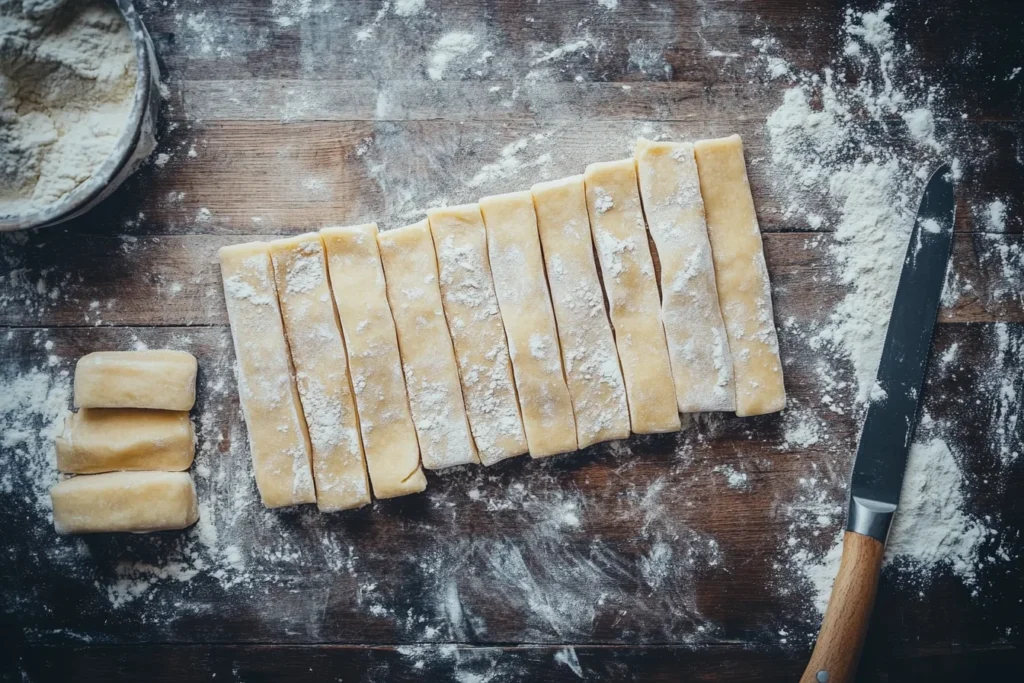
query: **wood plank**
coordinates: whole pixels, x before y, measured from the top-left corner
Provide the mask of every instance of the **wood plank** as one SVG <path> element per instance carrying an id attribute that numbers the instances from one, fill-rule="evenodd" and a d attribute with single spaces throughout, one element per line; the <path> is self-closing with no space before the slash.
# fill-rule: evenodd
<path id="1" fill-rule="evenodd" d="M 216 252 L 221 246 L 269 237 L 265 235 L 240 235 L 91 236 L 56 230 L 31 235 L 23 245 L 2 255 L 10 269 L 0 279 L 0 325 L 25 326 L 142 325 L 227 325 Z M 942 322 L 1024 321 L 1021 280 L 1024 239 L 1021 235 L 992 235 L 960 234 L 955 238 L 949 295 L 939 315 Z M 763 235 L 779 325 L 791 318 L 799 324 L 824 321 L 840 300 L 845 289 L 832 276 L 830 251 L 836 242 L 831 236 L 802 233 L 770 233 Z M 319 226 L 295 225 L 295 233 Z"/>
<path id="2" fill-rule="evenodd" d="M 10 560 L 0 565 L 0 602 L 9 606 L 10 625 L 35 641 L 69 643 L 84 637 L 95 643 L 163 642 L 530 643 L 629 643 L 752 644 L 808 644 L 817 626 L 806 587 L 779 567 L 794 519 L 786 510 L 806 492 L 801 482 L 813 472 L 835 512 L 819 539 L 825 545 L 839 525 L 857 423 L 849 404 L 854 388 L 834 387 L 836 413 L 820 401 L 819 361 L 804 338 L 783 328 L 781 341 L 791 407 L 782 414 L 749 419 L 709 415 L 680 434 L 635 438 L 543 461 L 518 458 L 491 468 L 468 467 L 430 475 L 427 492 L 330 517 L 308 510 L 266 511 L 257 501 L 235 389 L 230 338 L 227 328 L 99 328 L 1 330 L 0 365 L 7 377 L 42 368 L 55 376 L 86 351 L 133 346 L 187 348 L 199 358 L 197 483 L 205 521 L 216 521 L 215 539 L 200 527 L 182 535 L 57 537 L 31 495 L 38 487 L 14 450 L 10 473 L 13 495 L 0 510 L 0 551 Z M 923 409 L 933 420 L 962 426 L 971 445 L 967 498 L 972 514 L 997 515 L 1005 529 L 1021 528 L 1024 509 L 1016 493 L 1024 483 L 1024 469 L 1003 466 L 1003 446 L 1020 451 L 1020 434 L 996 441 L 985 436 L 1005 424 L 989 403 L 1001 380 L 979 370 L 1013 362 L 1005 356 L 1024 339 L 1022 324 L 939 325 L 934 357 L 953 356 L 953 362 L 931 364 Z M 933 577 L 923 601 L 916 586 L 888 570 L 883 579 L 874 632 L 899 648 L 946 641 L 981 645 L 1000 641 L 1019 619 L 1020 587 L 1007 563 L 981 564 L 982 601 L 956 578 L 943 572 Z M 791 419 L 812 421 L 818 441 L 801 446 L 786 438 Z M 199 570 L 187 581 L 144 569 L 178 564 Z M 748 473 L 749 487 L 728 488 L 718 465 Z M 1000 548 L 1012 557 L 1023 550 L 1019 536 L 1002 535 Z M 654 558 L 674 558 L 652 574 Z M 992 471 L 1000 471 L 998 485 L 983 483 Z M 939 618 L 952 609 L 958 619 Z"/>
<path id="3" fill-rule="evenodd" d="M 159 150 L 168 157 L 164 166 L 147 165 L 95 211 L 71 223 L 75 231 L 107 234 L 129 230 L 134 234 L 289 232 L 297 227 L 376 221 L 384 227 L 404 225 L 423 216 L 426 207 L 475 201 L 481 196 L 526 188 L 535 181 L 579 174 L 589 162 L 629 157 L 638 136 L 695 139 L 738 133 L 744 137 L 750 179 L 763 231 L 811 230 L 805 216 L 786 216 L 786 197 L 776 191 L 762 117 L 731 118 L 709 115 L 683 121 L 615 121 L 586 119 L 483 121 L 472 118 L 389 121 L 207 121 L 181 125 L 164 135 Z M 964 173 L 958 192 L 957 231 L 1021 232 L 1024 197 L 1020 182 L 1024 167 L 1015 152 L 1024 142 L 1024 124 L 952 122 L 938 124 L 971 152 L 959 151 Z M 825 218 L 819 231 L 831 231 L 839 218 L 827 197 L 828 177 L 818 187 L 805 189 L 800 203 Z M 880 144 L 909 150 L 898 126 L 887 132 L 879 130 Z M 1001 228 L 988 219 L 989 204 L 997 200 L 1004 202 L 1007 219 Z M 919 153 L 907 152 L 909 158 L 930 165 Z M 279 97 L 286 103 L 292 99 L 284 92 Z"/>
<path id="4" fill-rule="evenodd" d="M 806 659 L 801 651 L 753 651 L 732 647 L 694 650 L 684 645 L 633 647 L 576 646 L 572 648 L 527 646 L 489 648 L 418 646 L 407 647 L 293 646 L 256 645 L 242 646 L 78 646 L 67 648 L 32 646 L 18 648 L 17 660 L 11 662 L 12 680 L 102 682 L 144 678 L 155 683 L 216 678 L 224 680 L 318 682 L 329 679 L 347 681 L 529 680 L 544 683 L 590 680 L 613 681 L 714 681 L 718 683 L 764 683 L 792 681 L 799 676 Z M 920 648 L 907 658 L 867 650 L 861 668 L 863 680 L 926 680 L 937 683 L 1000 679 L 1003 672 L 1020 667 L 1021 654 L 1006 648 L 973 649 L 949 645 L 938 648 Z"/>

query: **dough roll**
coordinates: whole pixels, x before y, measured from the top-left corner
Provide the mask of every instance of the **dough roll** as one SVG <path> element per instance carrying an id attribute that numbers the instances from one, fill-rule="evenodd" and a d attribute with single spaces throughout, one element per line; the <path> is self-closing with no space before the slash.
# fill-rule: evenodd
<path id="1" fill-rule="evenodd" d="M 76 407 L 89 408 L 140 408 L 181 411 L 189 411 L 194 406 L 197 368 L 196 358 L 187 352 L 171 350 L 149 350 L 145 351 L 116 351 L 91 353 L 80 358 L 76 366 L 74 385 L 74 402 Z"/>
<path id="2" fill-rule="evenodd" d="M 84 408 L 66 418 L 62 434 L 55 439 L 57 467 L 60 472 L 75 474 L 90 474 L 114 471 L 138 471 L 142 470 L 185 471 L 191 466 L 194 456 L 194 431 L 188 412 L 129 409 Z"/>
<path id="3" fill-rule="evenodd" d="M 238 385 L 240 402 L 247 428 L 255 478 L 264 506 L 272 508 L 315 502 L 316 498 L 311 465 L 311 447 L 302 409 L 292 373 L 292 366 L 284 332 L 268 245 L 260 241 L 220 248 L 219 254 L 226 303 L 238 366 Z"/>
<path id="4" fill-rule="evenodd" d="M 661 304 L 638 191 L 634 160 L 630 159 L 592 164 L 587 167 L 584 175 L 587 203 L 594 240 L 610 306 L 610 315 L 625 383 L 632 430 L 638 434 L 678 431 L 681 425 L 661 314 Z"/>
<path id="5" fill-rule="evenodd" d="M 421 466 L 419 448 L 406 390 L 394 321 L 387 299 L 384 273 L 378 249 L 376 223 L 350 227 L 326 228 L 320 232 L 326 249 L 330 279 L 345 341 L 370 480 L 375 498 L 390 498 L 424 491 L 427 483 Z"/>
<path id="6" fill-rule="evenodd" d="M 107 532 L 145 532 L 182 529 L 194 524 L 199 517 L 196 491 L 191 476 L 186 472 L 113 472 L 102 474 L 77 476 L 60 482 L 51 489 L 54 524 L 59 534 L 73 534 Z"/>
<path id="7" fill-rule="evenodd" d="M 327 512 L 345 510 L 368 504 L 371 500 L 369 483 L 344 345 L 328 281 L 323 245 L 318 233 L 309 233 L 291 238 L 272 241 L 270 247 L 285 333 L 295 370 L 295 379 L 312 448 L 312 463 L 318 509 Z"/>
<path id="8" fill-rule="evenodd" d="M 735 410 L 735 395 L 732 359 L 718 297 L 714 267 L 692 143 L 654 142 L 640 138 L 634 150 L 644 212 L 660 261 L 662 313 L 679 411 L 684 413 Z"/>
<path id="9" fill-rule="evenodd" d="M 734 362 L 736 393 L 736 415 L 749 416 L 781 411 L 785 406 L 786 398 L 776 330 L 774 322 L 769 278 L 764 256 L 761 236 L 746 172 L 742 142 L 738 134 L 726 138 L 698 141 L 694 147 L 716 274 L 719 298 Z"/>

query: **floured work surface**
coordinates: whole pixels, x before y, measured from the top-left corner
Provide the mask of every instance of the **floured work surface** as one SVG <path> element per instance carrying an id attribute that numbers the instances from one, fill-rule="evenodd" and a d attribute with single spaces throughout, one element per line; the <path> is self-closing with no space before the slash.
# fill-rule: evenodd
<path id="1" fill-rule="evenodd" d="M 858 431 L 860 372 L 828 339 L 853 338 L 830 318 L 849 309 L 844 302 L 867 278 L 842 279 L 886 252 L 860 220 L 909 226 L 921 186 L 912 173 L 936 152 L 912 138 L 901 115 L 932 110 L 939 142 L 950 128 L 973 150 L 944 148 L 963 165 L 953 268 L 924 393 L 925 440 L 940 439 L 953 452 L 967 529 L 997 532 L 962 563 L 977 574 L 971 586 L 954 570 L 886 569 L 863 665 L 865 677 L 968 681 L 972 671 L 1011 662 L 1021 639 L 1019 579 L 1010 571 L 1021 550 L 1021 446 L 1012 423 L 1021 393 L 1020 170 L 1015 153 L 1019 47 L 1009 3 L 951 4 L 940 15 L 917 3 L 903 6 L 891 80 L 906 100 L 882 127 L 866 106 L 848 123 L 825 113 L 815 160 L 793 150 L 806 131 L 789 75 L 772 80 L 753 38 L 775 44 L 778 71 L 825 79 L 817 65 L 833 64 L 885 93 L 871 43 L 843 29 L 840 9 L 765 0 L 751 13 L 730 2 L 681 3 L 497 3 L 486 20 L 467 4 L 430 3 L 409 17 L 398 0 L 374 23 L 383 3 L 351 3 L 342 13 L 318 12 L 323 3 L 229 3 L 218 13 L 190 4 L 137 3 L 169 72 L 159 155 L 97 211 L 64 227 L 0 238 L 0 447 L 4 560 L 0 599 L 19 659 L 1 663 L 26 670 L 28 680 L 94 680 L 114 669 L 135 680 L 158 668 L 169 679 L 279 678 L 408 679 L 576 680 L 576 662 L 587 680 L 669 679 L 684 671 L 713 680 L 797 680 L 816 626 L 816 586 L 805 577 L 840 529 L 849 459 Z M 376 219 L 386 229 L 423 219 L 418 208 L 467 202 L 582 173 L 586 163 L 628 157 L 637 137 L 690 141 L 741 133 L 764 242 L 790 406 L 778 416 L 702 418 L 680 435 L 638 437 L 540 461 L 524 458 L 430 474 L 424 493 L 325 516 L 313 506 L 265 512 L 252 481 L 215 255 L 220 246 Z M 201 508 L 198 524 L 184 532 L 57 539 L 44 504 L 53 475 L 44 428 L 79 356 L 95 350 L 135 348 L 188 350 L 199 359 L 195 477 Z M 905 84 L 921 76 L 930 87 L 945 73 L 956 80 L 948 110 L 930 105 Z M 877 146 L 867 168 L 834 157 L 831 144 L 862 144 L 869 133 Z M 925 45 L 942 29 L 946 69 L 913 69 L 940 57 Z M 815 169 L 823 184 L 786 189 Z M 960 62 L 968 42 L 981 57 Z M 843 56 L 847 42 L 859 45 L 860 56 Z M 886 189 L 885 212 L 872 197 Z"/>

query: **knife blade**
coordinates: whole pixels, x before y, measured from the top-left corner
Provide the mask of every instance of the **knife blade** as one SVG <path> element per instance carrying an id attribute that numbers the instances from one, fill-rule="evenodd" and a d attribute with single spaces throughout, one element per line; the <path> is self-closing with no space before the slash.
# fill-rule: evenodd
<path id="1" fill-rule="evenodd" d="M 801 683 L 847 683 L 853 679 L 872 610 L 889 529 L 899 501 L 906 463 L 918 416 L 919 402 L 952 244 L 955 207 L 951 168 L 945 163 L 934 172 L 927 183 L 912 231 L 892 308 L 872 396 L 863 425 L 854 462 L 847 521 L 840 566 L 819 635 Z"/>

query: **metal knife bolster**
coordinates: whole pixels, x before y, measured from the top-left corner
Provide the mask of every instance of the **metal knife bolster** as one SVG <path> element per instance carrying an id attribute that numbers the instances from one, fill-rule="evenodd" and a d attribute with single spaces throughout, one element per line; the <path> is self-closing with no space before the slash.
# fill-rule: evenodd
<path id="1" fill-rule="evenodd" d="M 847 530 L 876 539 L 885 544 L 897 506 L 896 504 L 877 501 L 851 495 L 848 512 Z"/>

